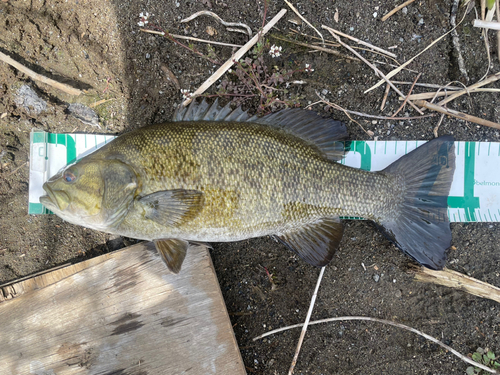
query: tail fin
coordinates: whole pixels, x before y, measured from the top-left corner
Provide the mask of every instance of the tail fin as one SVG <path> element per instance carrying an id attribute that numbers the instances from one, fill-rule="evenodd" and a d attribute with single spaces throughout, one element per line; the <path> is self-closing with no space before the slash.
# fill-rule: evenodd
<path id="1" fill-rule="evenodd" d="M 451 246 L 451 233 L 447 210 L 447 200 L 452 182 L 455 168 L 454 140 L 452 136 L 443 136 L 430 141 L 396 161 L 385 169 L 384 173 L 402 176 L 406 189 L 404 201 L 398 208 L 397 214 L 390 218 L 380 222 L 383 233 L 401 249 L 423 265 L 433 269 L 442 269 L 446 261 L 446 250 Z"/>

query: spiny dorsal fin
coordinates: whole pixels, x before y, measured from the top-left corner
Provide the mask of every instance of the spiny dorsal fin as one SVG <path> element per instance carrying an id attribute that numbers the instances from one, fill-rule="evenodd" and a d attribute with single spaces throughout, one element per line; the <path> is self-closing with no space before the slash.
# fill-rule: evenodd
<path id="1" fill-rule="evenodd" d="M 319 151 L 327 158 L 336 161 L 343 159 L 345 153 L 343 140 L 347 139 L 348 135 L 344 124 L 329 118 L 324 118 L 312 111 L 297 108 L 293 109 L 286 109 L 260 117 L 256 116 L 251 117 L 239 107 L 231 112 L 230 103 L 223 107 L 218 106 L 218 98 L 210 107 L 204 98 L 203 102 L 192 101 L 188 107 L 183 107 L 179 106 L 175 113 L 173 121 L 219 121 L 250 122 L 262 124 L 278 128 L 309 142 L 313 146 L 317 147 Z"/>
<path id="2" fill-rule="evenodd" d="M 343 233 L 343 225 L 339 218 L 324 218 L 307 225 L 296 231 L 275 235 L 274 237 L 298 254 L 303 260 L 312 265 L 319 267 L 324 266 L 330 262 L 341 241 Z"/>

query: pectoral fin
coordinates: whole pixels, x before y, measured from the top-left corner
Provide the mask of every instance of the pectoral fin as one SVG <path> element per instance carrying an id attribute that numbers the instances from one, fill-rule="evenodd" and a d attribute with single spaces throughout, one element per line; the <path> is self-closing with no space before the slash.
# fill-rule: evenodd
<path id="1" fill-rule="evenodd" d="M 324 218 L 313 223 L 309 224 L 298 230 L 276 235 L 274 237 L 298 254 L 304 261 L 314 266 L 320 267 L 329 263 L 338 247 L 342 238 L 343 232 L 343 225 L 339 218 Z"/>
<path id="2" fill-rule="evenodd" d="M 162 259 L 165 263 L 170 271 L 176 274 L 180 272 L 182 264 L 185 258 L 189 244 L 189 242 L 187 241 L 175 239 L 163 239 L 161 240 L 155 240 L 154 243 L 157 250 Z"/>
<path id="3" fill-rule="evenodd" d="M 150 194 L 140 198 L 138 202 L 143 208 L 145 212 L 145 217 L 158 223 L 157 224 L 174 226 L 186 221 L 194 219 L 201 210 L 203 206 L 203 193 L 196 190 L 191 190 L 177 189 L 175 190 L 161 191 Z"/>

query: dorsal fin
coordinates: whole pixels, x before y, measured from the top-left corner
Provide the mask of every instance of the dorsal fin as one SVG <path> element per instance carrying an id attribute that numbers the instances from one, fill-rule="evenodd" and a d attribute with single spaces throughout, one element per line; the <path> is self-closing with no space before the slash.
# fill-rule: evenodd
<path id="1" fill-rule="evenodd" d="M 297 108 L 293 109 L 286 109 L 260 117 L 255 115 L 251 117 L 239 107 L 231 112 L 230 103 L 223 107 L 218 106 L 218 98 L 210 107 L 204 98 L 203 102 L 192 101 L 188 107 L 183 107 L 179 106 L 175 113 L 173 121 L 218 121 L 251 122 L 275 127 L 294 135 L 308 142 L 319 149 L 319 152 L 327 158 L 331 160 L 337 161 L 343 158 L 345 153 L 343 140 L 347 139 L 348 135 L 345 126 L 342 122 L 333 120 L 329 118 L 324 118 L 312 111 Z"/>

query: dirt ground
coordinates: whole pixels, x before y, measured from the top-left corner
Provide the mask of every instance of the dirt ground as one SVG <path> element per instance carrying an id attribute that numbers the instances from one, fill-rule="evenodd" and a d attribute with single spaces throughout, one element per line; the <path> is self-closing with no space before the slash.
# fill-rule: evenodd
<path id="1" fill-rule="evenodd" d="M 39 73 L 88 91 L 78 98 L 37 82 L 0 61 L 0 284 L 69 262 L 78 262 L 124 246 L 130 241 L 71 225 L 51 215 L 27 215 L 29 135 L 33 128 L 54 132 L 101 132 L 114 134 L 170 119 L 176 106 L 182 101 L 181 89 L 195 90 L 218 66 L 159 36 L 139 32 L 139 13 L 149 12 L 149 22 L 173 33 L 230 43 L 245 44 L 246 35 L 230 32 L 211 18 L 202 17 L 183 25 L 178 21 L 200 10 L 212 10 L 225 20 L 246 23 L 255 31 L 261 27 L 264 7 L 262 1 L 226 0 L 106 1 L 68 0 L 36 1 L 4 0 L 0 2 L 0 50 Z M 411 261 L 384 238 L 370 222 L 348 221 L 341 246 L 325 273 L 311 320 L 356 315 L 389 319 L 422 330 L 466 355 L 485 346 L 500 355 L 500 305 L 444 287 L 416 283 L 408 272 Z M 300 333 L 295 329 L 255 342 L 251 339 L 271 329 L 304 321 L 319 272 L 270 239 L 262 238 L 235 243 L 215 244 L 211 254 L 248 374 L 286 374 Z M 438 346 L 409 332 L 372 322 L 343 322 L 310 326 L 294 373 L 298 374 L 465 374 L 466 364 Z M 308 0 L 297 3 L 298 10 L 317 28 L 324 24 L 386 49 L 393 46 L 401 64 L 450 29 L 451 0 L 418 0 L 383 23 L 380 17 L 403 1 L 343 0 Z M 312 28 L 287 22 L 296 18 L 291 10 L 266 37 L 271 44 L 282 45 L 282 56 L 273 59 L 266 53 L 265 62 L 270 67 L 302 67 L 309 63 L 315 72 L 298 74 L 293 78 L 306 81 L 305 85 L 292 85 L 290 91 L 302 96 L 301 106 L 317 101 L 316 90 L 344 108 L 366 113 L 389 116 L 401 105 L 392 91 L 384 111 L 379 111 L 385 86 L 363 94 L 377 79 L 366 65 L 280 41 L 278 36 L 309 43 L 312 39 L 290 34 L 289 28 L 314 35 Z M 448 267 L 500 287 L 500 225 L 493 223 L 452 224 L 454 250 L 449 251 Z M 411 82 L 421 72 L 420 82 L 444 84 L 457 80 L 467 83 L 460 74 L 450 34 L 408 66 L 414 72 L 404 71 L 396 78 Z M 439 116 L 422 120 L 369 120 L 353 116 L 380 140 L 431 139 Z M 473 10 L 457 29 L 471 85 L 486 73 L 487 57 L 481 32 L 470 25 L 475 16 Z M 500 123 L 500 93 L 478 93 L 451 102 L 448 107 Z M 444 118 L 438 134 L 452 134 L 460 141 L 500 141 L 499 131 L 451 118 Z M 112 99 L 95 108 L 103 129 L 86 125 L 67 113 L 68 103 L 91 104 L 103 99 Z M 16 104 L 17 91 L 27 83 L 48 105 L 39 115 Z M 345 121 L 352 140 L 371 138 L 343 113 L 328 111 L 316 104 L 315 111 Z M 225 61 L 233 53 L 231 47 L 213 46 L 220 61 Z M 271 1 L 266 16 L 267 21 L 286 5 L 281 1 Z M 496 48 L 492 48 L 493 74 L 500 69 Z M 390 62 L 384 58 L 363 51 L 371 61 Z M 414 117 L 417 113 L 407 105 L 401 114 Z M 205 44 L 193 44 L 203 54 L 210 53 Z M 273 289 L 265 269 L 272 273 L 277 287 Z M 168 69 L 176 76 L 179 86 L 167 75 Z M 381 71 L 387 72 L 392 68 L 378 62 Z M 255 112 L 255 101 L 245 105 Z M 490 31 L 490 45 L 497 42 Z M 410 86 L 399 86 L 406 93 Z"/>

